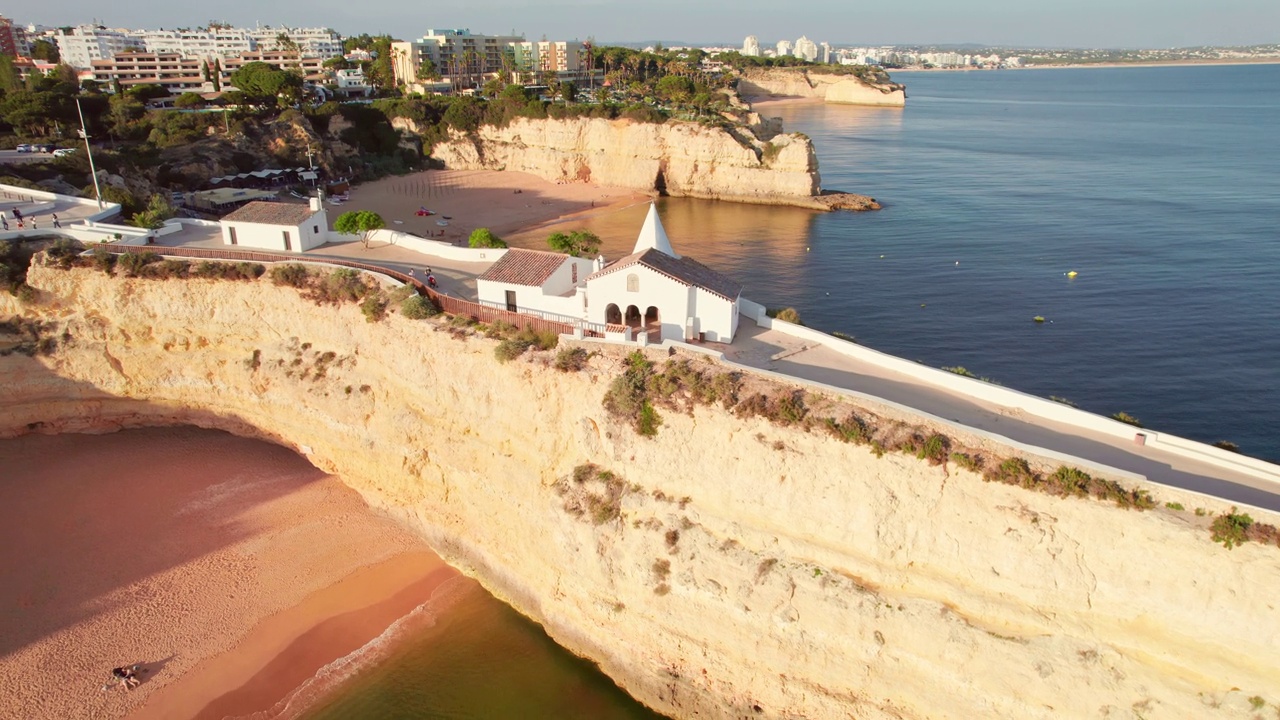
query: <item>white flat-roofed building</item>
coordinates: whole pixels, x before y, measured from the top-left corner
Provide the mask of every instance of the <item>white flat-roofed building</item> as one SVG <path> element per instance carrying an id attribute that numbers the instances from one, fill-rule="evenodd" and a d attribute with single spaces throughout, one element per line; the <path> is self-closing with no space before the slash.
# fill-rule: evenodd
<path id="1" fill-rule="evenodd" d="M 761 53 L 761 49 L 757 37 L 753 35 L 746 37 L 741 52 L 741 54 L 745 56 L 758 57 Z"/>
<path id="2" fill-rule="evenodd" d="M 56 36 L 61 61 L 77 69 L 92 69 L 94 60 L 107 60 L 122 52 L 145 50 L 145 41 L 132 31 L 113 29 L 89 25 L 82 25 L 72 29 L 70 33 Z"/>
<path id="3" fill-rule="evenodd" d="M 311 198 L 308 205 L 281 202 L 251 201 L 220 220 L 224 244 L 244 247 L 291 252 L 302 252 L 319 246 L 327 241 L 327 221 L 326 212 L 318 198 Z"/>
<path id="4" fill-rule="evenodd" d="M 303 56 L 315 56 L 323 60 L 343 55 L 342 38 L 335 32 L 325 28 L 296 28 L 263 26 L 246 32 L 255 41 L 254 50 L 267 51 L 288 49 L 279 42 L 281 34 L 297 45 Z"/>
<path id="5" fill-rule="evenodd" d="M 206 59 L 235 56 L 255 49 L 255 42 L 247 30 L 232 28 L 184 30 L 157 30 L 137 31 L 144 42 L 147 51 L 157 53 L 178 53 L 185 56 Z"/>
<path id="6" fill-rule="evenodd" d="M 295 69 L 302 72 L 306 80 L 314 82 L 324 80 L 325 76 L 324 60 L 317 56 L 299 56 L 296 52 L 272 50 L 264 51 L 260 50 L 243 53 L 235 57 L 227 58 L 221 63 L 223 70 L 223 83 L 228 82 L 232 73 L 251 62 L 263 62 L 286 70 Z"/>
<path id="7" fill-rule="evenodd" d="M 512 44 L 525 42 L 522 36 L 494 36 L 472 35 L 468 29 L 429 29 L 423 37 L 409 42 L 392 43 L 392 67 L 397 84 L 412 88 L 423 80 L 417 75 L 424 61 L 429 59 L 443 79 L 452 83 L 463 81 L 478 83 L 489 77 L 495 77 L 514 62 Z"/>

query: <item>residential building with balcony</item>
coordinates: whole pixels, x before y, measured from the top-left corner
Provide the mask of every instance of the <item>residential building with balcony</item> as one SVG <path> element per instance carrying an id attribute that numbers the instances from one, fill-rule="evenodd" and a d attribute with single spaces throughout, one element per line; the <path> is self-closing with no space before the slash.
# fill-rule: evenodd
<path id="1" fill-rule="evenodd" d="M 256 49 L 255 42 L 247 30 L 230 28 L 183 30 L 156 30 L 138 31 L 147 51 L 157 53 L 178 53 L 185 56 L 206 59 L 235 56 Z"/>
<path id="2" fill-rule="evenodd" d="M 71 29 L 69 33 L 59 34 L 56 38 L 61 61 L 77 69 L 93 69 L 93 60 L 109 60 L 119 53 L 130 51 L 141 51 L 145 49 L 145 41 L 134 32 L 91 25 L 82 25 Z"/>
<path id="3" fill-rule="evenodd" d="M 335 31 L 324 28 L 295 28 L 266 26 L 246 31 L 255 43 L 251 50 L 264 51 L 284 50 L 279 43 L 280 36 L 284 35 L 297 46 L 304 57 L 317 57 L 323 60 L 343 55 L 342 38 Z"/>
<path id="4" fill-rule="evenodd" d="M 323 66 L 324 58 L 301 55 L 295 52 L 276 50 L 259 50 L 242 53 L 238 56 L 225 59 L 222 63 L 222 77 L 224 84 L 228 81 L 231 74 L 245 65 L 254 62 L 263 62 L 288 70 L 293 69 L 301 71 L 306 81 L 321 82 L 326 78 L 326 72 Z"/>
<path id="5" fill-rule="evenodd" d="M 422 38 L 413 41 L 392 43 L 392 64 L 396 82 L 411 89 L 421 84 L 418 72 L 424 61 L 429 59 L 442 77 L 456 87 L 462 85 L 473 86 L 510 68 L 514 62 L 511 43 L 524 43 L 523 36 L 496 36 L 472 35 L 468 29 L 430 29 Z"/>
<path id="6" fill-rule="evenodd" d="M 30 47 L 25 29 L 21 26 L 14 23 L 11 19 L 0 16 L 0 55 L 5 55 L 16 58 L 30 56 Z"/>
<path id="7" fill-rule="evenodd" d="M 122 89 L 149 84 L 159 85 L 174 94 L 189 91 L 205 91 L 213 88 L 206 84 L 203 73 L 205 61 L 199 58 L 185 57 L 177 53 L 123 52 L 106 59 L 96 59 L 92 61 L 93 79 L 106 86 L 118 80 Z"/>

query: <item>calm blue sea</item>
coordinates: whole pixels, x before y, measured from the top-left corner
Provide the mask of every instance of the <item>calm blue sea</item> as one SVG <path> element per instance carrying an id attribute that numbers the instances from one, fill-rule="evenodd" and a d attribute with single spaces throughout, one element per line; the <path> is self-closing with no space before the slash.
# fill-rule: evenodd
<path id="1" fill-rule="evenodd" d="M 770 269 L 748 262 L 731 267 L 770 305 L 795 305 L 811 325 L 853 333 L 862 343 L 934 366 L 957 365 L 1034 394 L 1063 396 L 1092 411 L 1127 411 L 1151 427 L 1206 441 L 1229 439 L 1251 454 L 1280 460 L 1280 79 L 1280 65 L 973 72 L 902 73 L 909 97 L 905 111 L 814 105 L 779 109 L 788 129 L 810 134 L 817 147 L 825 187 L 871 194 L 886 205 L 880 213 L 821 215 L 812 223 L 800 272 L 787 283 L 769 283 Z"/>

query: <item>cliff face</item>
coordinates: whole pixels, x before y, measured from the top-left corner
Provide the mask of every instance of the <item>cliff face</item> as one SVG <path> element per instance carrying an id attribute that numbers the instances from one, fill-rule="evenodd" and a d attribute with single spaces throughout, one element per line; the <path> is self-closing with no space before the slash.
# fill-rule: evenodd
<path id="1" fill-rule="evenodd" d="M 484 126 L 472 137 L 457 132 L 449 141 L 435 145 L 432 155 L 451 169 L 503 169 L 528 172 L 552 181 L 584 181 L 645 191 L 658 191 L 675 196 L 816 207 L 813 197 L 821 189 L 815 150 L 807 137 L 797 134 L 777 134 L 767 141 L 758 140 L 748 132 L 736 133 L 688 122 L 670 121 L 660 124 L 600 119 L 537 120 L 518 118 L 505 127 Z"/>
<path id="2" fill-rule="evenodd" d="M 745 97 L 757 100 L 775 98 L 817 98 L 832 103 L 890 107 L 903 107 L 905 103 L 905 89 L 901 86 L 890 82 L 870 83 L 851 76 L 814 73 L 804 70 L 780 68 L 750 71 L 739 80 L 738 92 Z"/>
<path id="3" fill-rule="evenodd" d="M 293 447 L 423 534 L 442 555 L 544 626 L 561 644 L 594 659 L 632 695 L 676 717 L 857 718 L 1095 717 L 1198 718 L 1250 717 L 1249 695 L 1280 703 L 1280 611 L 1280 551 L 1250 543 L 1231 551 L 1209 543 L 1203 528 L 1169 513 L 1125 511 L 1097 501 L 1056 498 L 982 480 L 966 471 L 893 454 L 878 459 L 869 450 L 704 406 L 689 416 L 666 412 L 656 438 L 643 439 L 602 412 L 601 398 L 624 361 L 608 351 L 579 373 L 549 369 L 545 353 L 497 364 L 491 340 L 452 338 L 446 324 L 392 317 L 370 325 L 355 306 L 318 307 L 266 282 L 114 280 L 92 270 L 35 269 L 28 275 L 41 304 L 25 308 L 0 295 L 0 318 L 19 313 L 45 324 L 40 333 L 56 346 L 49 354 L 0 356 L 0 434 L 184 422 L 260 436 Z M 591 462 L 618 475 L 620 482 L 571 479 L 575 467 Z"/>

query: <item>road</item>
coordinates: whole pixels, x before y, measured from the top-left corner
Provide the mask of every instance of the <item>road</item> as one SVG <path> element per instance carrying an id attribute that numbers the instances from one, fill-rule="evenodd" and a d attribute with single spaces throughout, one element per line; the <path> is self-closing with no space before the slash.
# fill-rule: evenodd
<path id="1" fill-rule="evenodd" d="M 20 153 L 15 150 L 0 150 L 0 163 L 7 164 L 18 164 L 53 160 L 53 155 L 44 153 Z"/>

